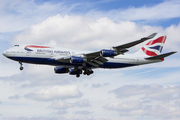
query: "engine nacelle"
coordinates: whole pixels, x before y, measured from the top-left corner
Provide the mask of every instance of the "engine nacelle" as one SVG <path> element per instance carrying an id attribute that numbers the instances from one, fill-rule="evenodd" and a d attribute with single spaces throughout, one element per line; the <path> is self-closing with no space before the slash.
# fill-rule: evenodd
<path id="1" fill-rule="evenodd" d="M 68 73 L 69 71 L 69 69 L 67 68 L 59 67 L 55 67 L 54 69 L 55 73 L 61 74 L 64 73 Z"/>
<path id="2" fill-rule="evenodd" d="M 82 57 L 80 57 L 72 56 L 70 60 L 70 63 L 77 64 L 81 64 L 86 60 Z"/>
<path id="3" fill-rule="evenodd" d="M 112 57 L 118 55 L 118 53 L 117 52 L 113 50 L 109 50 L 103 49 L 102 51 L 101 49 L 100 56 L 105 57 Z"/>
<path id="4" fill-rule="evenodd" d="M 82 74 L 82 70 L 76 70 L 76 71 L 73 69 L 69 69 L 69 74 L 72 75 Z"/>

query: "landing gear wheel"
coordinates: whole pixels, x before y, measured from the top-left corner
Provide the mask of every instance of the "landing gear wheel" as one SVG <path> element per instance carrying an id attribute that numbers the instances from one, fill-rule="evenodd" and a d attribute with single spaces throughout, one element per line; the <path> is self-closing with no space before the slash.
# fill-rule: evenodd
<path id="1" fill-rule="evenodd" d="M 23 70 L 22 64 L 23 65 L 21 61 L 19 61 L 20 66 L 20 70 Z"/>
<path id="2" fill-rule="evenodd" d="M 80 78 L 80 74 L 76 74 L 77 79 L 79 76 Z"/>
<path id="3" fill-rule="evenodd" d="M 82 73 L 85 75 L 88 73 L 86 72 Z"/>
<path id="4" fill-rule="evenodd" d="M 20 67 L 20 70 L 23 70 L 23 67 Z"/>
<path id="5" fill-rule="evenodd" d="M 94 73 L 91 69 L 87 70 L 88 69 L 84 70 L 84 73 L 83 74 L 88 76 Z"/>
<path id="6" fill-rule="evenodd" d="M 91 71 L 90 70 L 90 74 L 93 74 L 95 72 Z"/>

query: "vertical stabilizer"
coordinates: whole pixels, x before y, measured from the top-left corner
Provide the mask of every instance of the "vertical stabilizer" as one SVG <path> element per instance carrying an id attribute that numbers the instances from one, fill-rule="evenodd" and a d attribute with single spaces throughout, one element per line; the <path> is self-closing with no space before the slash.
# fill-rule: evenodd
<path id="1" fill-rule="evenodd" d="M 137 52 L 135 53 L 141 56 L 146 56 L 146 57 L 150 56 L 148 57 L 153 56 L 155 56 L 160 54 L 163 48 L 163 46 L 165 43 L 167 36 L 165 35 L 160 34 L 156 35 L 153 39 L 149 40 L 150 41 Z"/>

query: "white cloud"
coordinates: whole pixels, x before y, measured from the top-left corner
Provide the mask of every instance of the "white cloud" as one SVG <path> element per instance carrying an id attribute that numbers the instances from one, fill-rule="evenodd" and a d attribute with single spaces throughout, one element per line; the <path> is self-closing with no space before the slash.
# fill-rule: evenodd
<path id="1" fill-rule="evenodd" d="M 178 46 L 180 45 L 180 41 L 179 40 L 180 36 L 179 32 L 180 34 L 180 23 L 179 25 L 175 26 L 177 25 L 171 25 L 170 27 L 166 28 L 165 33 L 166 31 L 167 35 L 168 39 L 167 37 L 168 40 L 166 40 L 165 48 L 168 47 L 168 48 L 173 47 L 174 47 L 174 50 L 179 51 L 180 50 Z M 175 45 L 176 44 L 178 45 Z"/>
<path id="2" fill-rule="evenodd" d="M 92 88 L 97 88 L 102 87 L 100 83 L 96 83 L 98 84 L 92 84 Z"/>
<path id="3" fill-rule="evenodd" d="M 67 114 L 68 112 L 67 113 L 66 109 L 60 109 L 55 113 L 59 115 Z"/>
<path id="4" fill-rule="evenodd" d="M 18 99 L 22 96 L 16 95 L 12 96 L 9 96 L 9 99 Z"/>
<path id="5" fill-rule="evenodd" d="M 152 85 L 125 85 L 113 91 L 117 96 L 117 97 L 121 99 L 119 100 L 124 99 L 124 102 L 112 102 L 108 104 L 105 105 L 104 108 L 109 110 L 118 111 L 120 116 L 149 116 L 157 118 L 166 119 L 174 119 L 179 118 L 180 108 L 179 99 L 180 101 L 180 89 L 179 85 L 177 86 L 165 86 L 154 84 L 150 84 Z M 138 101 L 128 101 L 131 99 L 135 99 Z"/>
<path id="6" fill-rule="evenodd" d="M 24 117 L 20 116 L 22 117 L 8 117 L 1 120 L 38 120 L 36 119 L 41 120 L 68 120 L 62 117 L 54 118 L 56 117 L 31 117 L 33 116 L 29 117 Z"/>
<path id="7" fill-rule="evenodd" d="M 76 111 L 75 114 L 88 115 L 92 113 L 93 112 L 86 111 L 88 110 L 85 110 L 81 111 Z"/>
<path id="8" fill-rule="evenodd" d="M 70 107 L 74 107 L 75 105 L 71 103 L 66 102 L 61 100 L 60 100 L 56 102 L 51 105 L 52 108 L 59 109 L 65 109 Z"/>
<path id="9" fill-rule="evenodd" d="M 24 31 L 15 37 L 14 38 L 12 42 L 13 44 L 17 43 L 22 44 L 42 44 L 55 45 L 63 47 L 67 47 L 77 49 L 81 49 L 92 50 L 96 49 L 98 50 L 104 48 L 110 48 L 110 47 L 130 42 L 141 38 L 151 34 L 151 33 L 158 32 L 163 33 L 167 33 L 169 37 L 167 39 L 166 44 L 167 44 L 164 48 L 164 49 L 168 49 L 179 50 L 179 43 L 178 38 L 180 37 L 179 33 L 180 29 L 180 25 L 176 26 L 171 26 L 164 30 L 163 29 L 162 27 L 142 26 L 139 25 L 134 22 L 125 21 L 121 21 L 117 23 L 113 22 L 111 19 L 107 18 L 93 19 L 93 18 L 78 16 L 67 16 L 69 15 L 64 16 L 64 17 L 59 14 L 57 14 L 57 15 L 49 17 L 49 18 L 42 22 L 38 24 L 34 25 L 28 29 Z M 142 44 L 139 45 L 132 48 L 140 49 L 142 46 Z"/>
<path id="10" fill-rule="evenodd" d="M 125 111 L 123 112 L 128 111 L 132 111 L 138 109 L 142 107 L 141 103 L 136 101 L 126 101 L 128 102 L 118 103 L 112 103 L 108 104 L 105 106 L 104 107 L 104 108 L 111 109 L 119 111 Z"/>
<path id="11" fill-rule="evenodd" d="M 62 85 L 66 85 L 70 83 L 70 81 L 77 81 L 73 79 L 76 76 L 69 76 L 69 74 L 62 74 L 64 75 L 56 74 L 54 72 L 54 68 L 53 66 L 37 65 L 23 63 L 23 67 L 24 67 L 23 71 L 20 71 L 19 68 L 20 65 L 18 63 L 11 61 L 10 61 L 9 65 L 3 64 L 3 66 L 7 66 L 6 67 L 11 70 L 9 70 L 3 69 L 6 70 L 2 72 L 2 75 L 2 77 L 0 77 L 0 80 L 3 81 L 19 84 L 21 84 L 21 87 L 25 88 L 29 87 L 42 86 L 56 85 L 58 84 Z M 47 74 L 42 74 L 42 73 L 46 73 Z M 3 73 L 7 73 L 5 74 L 3 74 Z M 9 76 L 6 76 L 7 75 Z M 35 77 L 32 77 L 33 76 Z M 62 78 L 59 78 L 60 77 Z"/>
<path id="12" fill-rule="evenodd" d="M 86 107 L 91 106 L 89 100 L 87 99 L 82 99 L 84 100 L 77 101 L 75 104 L 80 107 Z"/>
<path id="13" fill-rule="evenodd" d="M 52 15 L 54 15 L 61 12 L 65 14 L 73 8 L 74 7 L 68 7 L 64 5 L 61 3 L 44 2 L 38 4 L 33 0 L 9 0 L 3 1 L 5 0 L 0 0 L 1 5 L 0 10 L 0 17 L 1 15 L 0 23 L 1 29 L 0 27 L 0 32 L 12 32 L 21 31 L 28 28 L 29 27 L 33 24 L 35 24 L 42 21 L 48 17 Z"/>
<path id="14" fill-rule="evenodd" d="M 87 13 L 90 16 L 96 16 L 96 18 L 100 18 L 105 16 L 112 19 L 116 21 L 122 20 L 126 20 L 130 21 L 135 20 L 133 21 L 140 20 L 150 21 L 159 20 L 163 20 L 175 18 L 180 17 L 180 13 L 177 11 L 180 11 L 180 2 L 177 0 L 165 0 L 165 1 L 158 4 L 152 6 L 148 6 L 144 5 L 144 6 L 138 8 L 132 7 L 131 7 L 124 9 L 114 9 L 104 12 L 105 11 L 100 11 L 92 10 Z"/>
<path id="15" fill-rule="evenodd" d="M 155 28 L 145 26 L 141 26 L 137 25 L 133 22 L 126 21 L 122 21 L 118 23 L 116 23 L 111 20 L 107 18 L 103 18 L 96 20 L 95 19 L 78 16 L 67 16 L 67 15 L 63 17 L 62 16 L 58 14 L 58 15 L 50 17 L 43 22 L 33 26 L 29 29 L 24 31 L 20 34 L 15 37 L 13 43 L 23 43 L 28 44 L 26 43 L 47 44 L 53 44 L 51 43 L 61 46 L 82 49 L 100 49 L 117 45 L 128 42 L 128 41 L 141 38 L 142 37 L 146 36 L 156 31 L 160 31 L 160 29 L 155 27 Z"/>
<path id="16" fill-rule="evenodd" d="M 76 97 L 81 97 L 82 95 L 83 94 L 79 91 L 77 86 L 75 85 L 68 85 L 64 86 L 54 86 L 50 88 L 46 89 L 42 89 L 37 91 L 31 92 L 23 96 L 28 99 L 32 99 L 41 101 L 45 101 L 57 99 L 64 99 Z"/>
<path id="17" fill-rule="evenodd" d="M 152 85 L 125 85 L 116 89 L 111 92 L 114 92 L 117 96 L 117 98 L 121 98 L 133 96 L 140 95 L 144 95 L 143 99 L 149 99 L 165 101 L 173 99 L 177 99 L 179 97 L 176 95 L 180 94 L 180 88 L 179 84 L 178 86 L 163 86 L 155 84 L 150 84 Z"/>
<path id="18" fill-rule="evenodd" d="M 71 103 L 60 100 L 57 101 L 52 104 L 51 107 L 55 109 L 66 109 L 72 107 L 86 107 L 91 106 L 89 102 L 89 100 L 85 99 L 83 100 L 81 100 L 74 103 Z"/>
<path id="19" fill-rule="evenodd" d="M 4 69 L 0 72 L 0 77 L 9 77 L 16 74 L 20 73 L 19 68 L 19 64 L 16 62 L 14 62 L 6 58 L 2 55 L 1 57 L 0 55 L 0 67 Z"/>
<path id="20" fill-rule="evenodd" d="M 58 2 L 43 2 L 37 3 L 33 0 L 13 0 L 15 1 L 9 0 L 1 0 L 0 15 L 1 15 L 0 24 L 1 25 L 0 32 L 10 32 L 21 31 L 28 28 L 32 25 L 42 21 L 50 16 L 53 16 L 59 13 L 62 15 L 72 14 L 76 15 L 78 13 L 74 12 L 78 9 L 79 6 L 82 11 L 88 11 L 85 13 L 80 13 L 83 14 L 88 17 L 90 16 L 93 18 L 99 19 L 100 18 L 107 17 L 115 21 L 119 21 L 123 20 L 127 21 L 134 20 L 144 20 L 148 21 L 159 20 L 166 20 L 168 19 L 180 17 L 180 15 L 178 11 L 180 11 L 180 2 L 177 0 L 168 0 L 153 6 L 144 6 L 137 8 L 131 7 L 124 9 L 115 9 L 108 11 L 99 11 L 93 10 L 91 9 L 92 3 L 85 2 L 81 3 L 77 3 L 67 4 L 66 3 L 62 1 Z M 82 7 L 82 6 L 86 6 L 87 7 Z"/>
<path id="21" fill-rule="evenodd" d="M 60 116 L 58 117 L 8 117 L 1 120 L 112 120 L 109 118 L 105 118 L 99 117 L 101 118 L 89 117 L 75 117 L 65 118 Z"/>
<path id="22" fill-rule="evenodd" d="M 118 111 L 120 116 L 149 116 L 158 118 L 163 119 L 170 119 L 179 118 L 180 106 L 175 104 L 169 103 L 171 102 L 165 103 L 149 104 L 145 104 L 139 101 L 127 101 L 129 102 L 117 103 L 110 103 L 104 106 L 104 108 L 111 110 L 113 110 Z"/>

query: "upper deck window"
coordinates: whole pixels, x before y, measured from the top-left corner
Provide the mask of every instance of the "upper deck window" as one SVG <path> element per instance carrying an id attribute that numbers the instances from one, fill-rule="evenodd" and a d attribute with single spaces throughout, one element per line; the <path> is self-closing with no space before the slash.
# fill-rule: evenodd
<path id="1" fill-rule="evenodd" d="M 14 47 L 19 47 L 19 45 L 14 45 Z"/>

